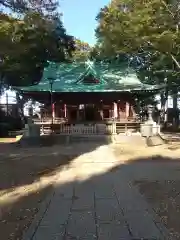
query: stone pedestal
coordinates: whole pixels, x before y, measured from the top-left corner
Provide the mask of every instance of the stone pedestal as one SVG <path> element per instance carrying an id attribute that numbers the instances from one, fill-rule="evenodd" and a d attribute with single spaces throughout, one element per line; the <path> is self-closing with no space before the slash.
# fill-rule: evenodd
<path id="1" fill-rule="evenodd" d="M 141 134 L 143 137 L 147 137 L 156 136 L 159 134 L 160 134 L 160 125 L 158 124 L 155 123 L 157 122 L 150 122 L 148 121 L 146 122 L 142 124 L 141 123 L 140 130 Z"/>
<path id="2" fill-rule="evenodd" d="M 152 124 L 144 123 L 140 125 L 140 130 L 142 138 L 143 137 L 149 137 L 153 135 L 152 130 Z"/>
<path id="3" fill-rule="evenodd" d="M 38 125 L 34 124 L 32 120 L 30 119 L 28 119 L 28 123 L 24 125 L 26 126 L 25 127 L 24 136 L 27 137 L 39 137 L 40 135 L 40 127 Z"/>

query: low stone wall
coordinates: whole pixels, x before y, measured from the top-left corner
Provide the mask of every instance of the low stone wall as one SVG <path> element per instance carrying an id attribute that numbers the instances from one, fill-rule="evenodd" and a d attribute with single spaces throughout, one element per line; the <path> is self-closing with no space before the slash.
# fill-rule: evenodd
<path id="1" fill-rule="evenodd" d="M 101 135 L 91 135 L 93 136 L 85 135 L 44 135 L 43 136 L 35 137 L 22 137 L 20 141 L 17 144 L 18 146 L 23 147 L 34 146 L 32 147 L 49 146 L 57 145 L 62 144 L 60 145 L 66 144 L 70 144 L 84 142 L 98 142 L 104 144 L 108 144 L 112 142 L 112 140 L 111 136 Z"/>

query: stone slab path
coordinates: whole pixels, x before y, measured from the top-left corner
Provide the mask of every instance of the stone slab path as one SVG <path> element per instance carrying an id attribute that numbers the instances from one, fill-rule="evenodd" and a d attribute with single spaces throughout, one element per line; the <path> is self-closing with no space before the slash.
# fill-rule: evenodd
<path id="1" fill-rule="evenodd" d="M 87 240 L 91 240 L 95 239 L 102 240 L 121 240 L 144 239 L 155 240 L 168 239 L 164 229 L 154 216 L 152 211 L 137 190 L 131 183 L 127 175 L 124 171 L 123 164 L 118 161 L 113 154 L 111 146 L 101 146 L 93 151 L 82 155 L 75 159 L 68 168 L 61 171 L 57 176 L 54 192 L 41 218 L 37 228 L 32 232 L 27 232 L 24 240 L 74 240 L 78 239 Z"/>

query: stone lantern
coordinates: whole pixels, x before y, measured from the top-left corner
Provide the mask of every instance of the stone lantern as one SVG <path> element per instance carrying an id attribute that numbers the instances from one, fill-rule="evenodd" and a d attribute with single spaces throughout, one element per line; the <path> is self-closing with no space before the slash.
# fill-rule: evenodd
<path id="1" fill-rule="evenodd" d="M 160 125 L 156 124 L 156 121 L 155 123 L 152 116 L 153 112 L 153 107 L 152 105 L 148 105 L 147 109 L 148 115 L 148 119 L 145 123 L 141 124 L 140 129 L 141 135 L 144 137 L 148 137 L 155 136 L 159 134 L 160 134 Z"/>

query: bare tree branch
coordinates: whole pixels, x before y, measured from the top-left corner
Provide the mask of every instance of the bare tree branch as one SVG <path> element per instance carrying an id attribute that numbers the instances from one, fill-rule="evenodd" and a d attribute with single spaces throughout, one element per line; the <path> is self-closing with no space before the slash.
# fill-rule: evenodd
<path id="1" fill-rule="evenodd" d="M 172 59 L 175 63 L 178 68 L 180 69 L 180 64 L 177 60 L 174 55 L 170 54 L 172 55 L 170 55 Z"/>

